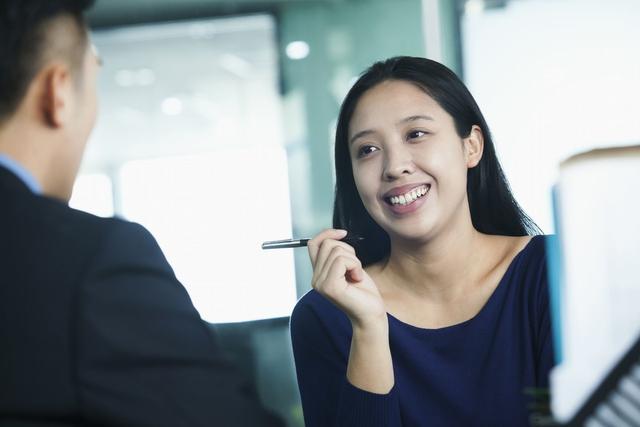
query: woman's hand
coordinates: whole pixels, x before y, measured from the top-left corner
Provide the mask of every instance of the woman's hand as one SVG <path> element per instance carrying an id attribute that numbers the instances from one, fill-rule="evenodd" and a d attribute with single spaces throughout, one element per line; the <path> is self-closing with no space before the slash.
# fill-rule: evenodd
<path id="1" fill-rule="evenodd" d="M 364 270 L 359 259 L 356 257 L 354 248 L 346 243 L 339 241 L 348 234 L 345 230 L 326 229 L 320 233 L 307 243 L 313 269 L 312 287 L 331 301 L 343 311 L 350 319 L 354 327 L 364 328 L 372 323 L 387 322 L 385 306 L 377 287 L 371 278 Z"/>
<path id="2" fill-rule="evenodd" d="M 388 320 L 383 300 L 377 286 L 362 267 L 353 247 L 339 240 L 348 234 L 343 230 L 328 229 L 320 233 L 308 242 L 309 252 L 314 271 L 312 283 L 313 288 L 338 306 L 351 320 L 353 331 L 347 369 L 347 380 L 356 387 L 373 393 L 388 394 L 394 384 L 394 376 L 388 336 Z"/>

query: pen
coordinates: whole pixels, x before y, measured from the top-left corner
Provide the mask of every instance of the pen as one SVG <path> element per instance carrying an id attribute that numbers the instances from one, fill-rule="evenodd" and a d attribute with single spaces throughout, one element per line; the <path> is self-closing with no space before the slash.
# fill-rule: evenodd
<path id="1" fill-rule="evenodd" d="M 262 244 L 262 249 L 269 249 L 290 248 L 305 247 L 310 239 L 308 238 L 302 238 L 300 239 L 288 239 L 271 241 L 267 241 Z M 365 239 L 358 236 L 347 236 L 340 240 L 342 241 L 351 244 Z"/>

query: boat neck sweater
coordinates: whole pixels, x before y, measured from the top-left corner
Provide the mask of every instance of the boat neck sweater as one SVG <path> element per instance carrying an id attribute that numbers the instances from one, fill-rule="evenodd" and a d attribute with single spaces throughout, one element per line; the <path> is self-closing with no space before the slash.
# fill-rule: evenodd
<path id="1" fill-rule="evenodd" d="M 458 324 L 436 329 L 426 329 L 410 325 L 388 314 L 390 348 L 393 361 L 395 383 L 389 394 L 374 394 L 350 385 L 346 375 L 352 332 L 350 321 L 345 314 L 315 290 L 311 290 L 299 300 L 291 316 L 291 330 L 294 356 L 306 427 L 363 426 L 372 427 L 456 426 L 526 426 L 531 424 L 536 406 L 541 404 L 539 396 L 547 396 L 549 372 L 553 365 L 553 353 L 550 326 L 544 236 L 535 236 L 514 258 L 487 302 L 473 318 Z"/>

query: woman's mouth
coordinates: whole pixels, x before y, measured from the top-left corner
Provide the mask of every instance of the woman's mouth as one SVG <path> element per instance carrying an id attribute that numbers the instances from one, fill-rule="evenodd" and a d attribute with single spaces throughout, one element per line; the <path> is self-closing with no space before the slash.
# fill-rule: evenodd
<path id="1" fill-rule="evenodd" d="M 414 203 L 418 200 L 422 198 L 427 194 L 431 187 L 428 183 L 414 188 L 409 191 L 405 193 L 388 197 L 385 197 L 385 201 L 389 204 L 394 207 L 402 207 L 410 205 Z"/>

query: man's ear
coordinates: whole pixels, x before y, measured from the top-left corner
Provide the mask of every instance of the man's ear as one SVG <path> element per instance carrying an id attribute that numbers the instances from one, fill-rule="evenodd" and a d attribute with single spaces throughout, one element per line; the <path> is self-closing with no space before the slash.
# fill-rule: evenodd
<path id="1" fill-rule="evenodd" d="M 52 63 L 40 71 L 39 81 L 42 86 L 42 95 L 40 107 L 44 118 L 47 124 L 52 127 L 57 128 L 61 127 L 69 121 L 71 117 L 71 107 L 73 92 L 73 85 L 72 76 L 69 68 L 66 64 L 60 63 Z"/>
<path id="2" fill-rule="evenodd" d="M 483 154 L 484 144 L 484 139 L 482 131 L 480 127 L 476 125 L 473 125 L 469 134 L 464 140 L 466 158 L 467 160 L 467 167 L 470 168 L 477 166 L 481 159 Z"/>

